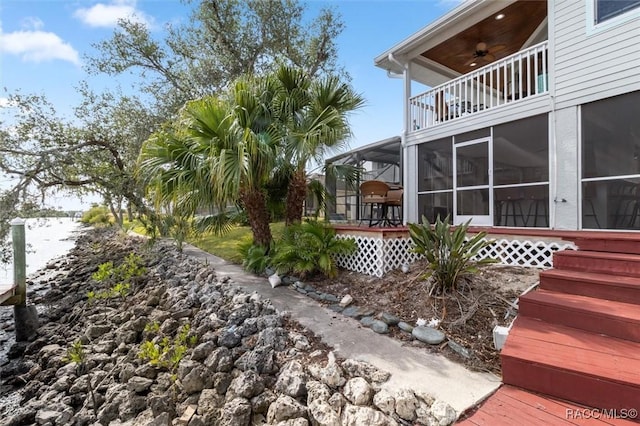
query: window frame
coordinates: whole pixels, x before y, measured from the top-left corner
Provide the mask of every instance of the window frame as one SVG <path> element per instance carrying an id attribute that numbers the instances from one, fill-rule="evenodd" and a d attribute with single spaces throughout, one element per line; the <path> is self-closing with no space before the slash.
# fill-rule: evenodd
<path id="1" fill-rule="evenodd" d="M 586 31 L 587 35 L 593 35 L 610 28 L 618 26 L 635 19 L 640 18 L 640 6 L 631 9 L 619 15 L 612 17 L 601 22 L 596 22 L 596 14 L 597 2 L 600 0 L 585 0 L 586 12 Z"/>

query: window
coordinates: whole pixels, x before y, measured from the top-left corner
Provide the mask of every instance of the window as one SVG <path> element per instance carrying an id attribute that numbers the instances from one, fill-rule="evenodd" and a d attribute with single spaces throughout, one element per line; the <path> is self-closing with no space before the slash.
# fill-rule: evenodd
<path id="1" fill-rule="evenodd" d="M 595 25 L 621 15 L 633 9 L 640 7 L 640 0 L 595 0 Z"/>
<path id="2" fill-rule="evenodd" d="M 626 94 L 589 103 L 581 106 L 582 162 L 582 229 L 604 228 L 609 229 L 640 229 L 640 123 L 637 119 L 640 115 L 640 90 Z"/>

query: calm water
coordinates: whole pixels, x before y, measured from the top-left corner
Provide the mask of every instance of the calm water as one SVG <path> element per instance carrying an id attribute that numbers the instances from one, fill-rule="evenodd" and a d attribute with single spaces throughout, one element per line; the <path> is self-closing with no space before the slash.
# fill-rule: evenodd
<path id="1" fill-rule="evenodd" d="M 27 247 L 26 259 L 27 265 L 26 271 L 28 276 L 38 270 L 44 267 L 50 260 L 64 255 L 74 246 L 76 233 L 81 227 L 81 223 L 70 218 L 45 218 L 43 219 L 27 219 L 25 227 L 25 236 Z M 12 263 L 8 265 L 0 265 L 0 282 L 6 282 L 10 283 L 13 279 L 13 271 Z"/>

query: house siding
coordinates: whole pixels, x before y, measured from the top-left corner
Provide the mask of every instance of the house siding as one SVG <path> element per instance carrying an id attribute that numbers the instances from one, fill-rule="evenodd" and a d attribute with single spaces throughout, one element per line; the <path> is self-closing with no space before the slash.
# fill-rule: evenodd
<path id="1" fill-rule="evenodd" d="M 549 35 L 554 41 L 553 55 L 554 73 L 554 91 L 556 108 L 560 109 L 578 105 L 640 89 L 640 16 L 614 26 L 589 33 L 587 26 L 587 8 L 592 4 L 590 0 L 551 0 L 548 6 L 554 10 L 549 14 L 555 22 L 551 22 L 549 28 L 554 33 Z"/>

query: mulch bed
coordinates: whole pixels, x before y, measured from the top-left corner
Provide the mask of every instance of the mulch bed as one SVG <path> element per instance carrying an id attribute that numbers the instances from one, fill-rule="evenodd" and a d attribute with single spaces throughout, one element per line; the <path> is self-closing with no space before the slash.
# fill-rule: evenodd
<path id="1" fill-rule="evenodd" d="M 428 322 L 433 318 L 441 320 L 438 328 L 454 341 L 469 351 L 470 357 L 465 357 L 450 348 L 446 342 L 440 345 L 430 346 L 413 339 L 411 335 L 395 327 L 391 327 L 389 335 L 404 342 L 408 345 L 417 346 L 436 353 L 440 353 L 475 370 L 486 371 L 500 374 L 499 352 L 494 349 L 492 332 L 495 325 L 508 325 L 517 313 L 515 302 L 522 292 L 537 282 L 539 271 L 532 268 L 492 265 L 484 267 L 480 273 L 462 280 L 457 291 L 444 297 L 428 295 L 426 278 L 422 277 L 427 269 L 425 261 L 412 264 L 410 271 L 406 274 L 398 270 L 391 271 L 381 278 L 374 277 L 343 270 L 333 279 L 309 277 L 305 281 L 320 291 L 342 297 L 349 294 L 353 297 L 355 305 L 393 314 L 414 326 L 420 318 Z"/>

